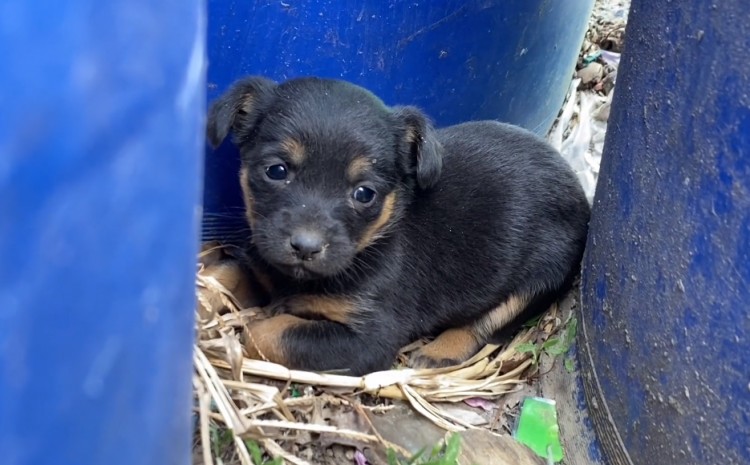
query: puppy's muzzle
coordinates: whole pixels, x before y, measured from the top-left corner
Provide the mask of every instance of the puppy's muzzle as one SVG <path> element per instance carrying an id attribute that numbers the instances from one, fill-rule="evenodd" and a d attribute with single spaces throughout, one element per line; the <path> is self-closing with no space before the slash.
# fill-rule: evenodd
<path id="1" fill-rule="evenodd" d="M 294 232 L 289 239 L 293 255 L 297 258 L 304 261 L 312 261 L 321 257 L 324 251 L 325 245 L 325 241 L 323 235 L 317 231 L 309 229 L 302 229 Z"/>

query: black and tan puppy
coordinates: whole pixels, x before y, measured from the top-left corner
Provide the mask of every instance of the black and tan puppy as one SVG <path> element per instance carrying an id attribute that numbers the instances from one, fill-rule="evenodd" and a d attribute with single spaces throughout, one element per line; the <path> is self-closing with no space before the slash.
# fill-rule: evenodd
<path id="1" fill-rule="evenodd" d="M 423 336 L 436 336 L 413 359 L 414 366 L 439 366 L 463 361 L 521 314 L 542 309 L 560 295 L 577 271 L 583 253 L 590 207 L 574 174 L 558 153 L 539 138 L 519 128 L 494 122 L 471 122 L 435 131 L 422 113 L 413 107 L 389 108 L 370 92 L 346 82 L 313 78 L 294 79 L 280 84 L 258 77 L 250 77 L 239 81 L 213 104 L 209 114 L 208 139 L 217 146 L 231 133 L 241 155 L 241 179 L 252 235 L 244 265 L 273 316 L 251 324 L 252 343 L 246 345 L 253 356 L 261 356 L 292 368 L 323 371 L 340 370 L 356 375 L 389 368 L 401 347 Z"/>

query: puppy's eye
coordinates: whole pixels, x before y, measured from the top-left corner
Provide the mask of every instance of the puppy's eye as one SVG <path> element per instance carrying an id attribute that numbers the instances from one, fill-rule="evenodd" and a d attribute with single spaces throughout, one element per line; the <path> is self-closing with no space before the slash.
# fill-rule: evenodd
<path id="1" fill-rule="evenodd" d="M 353 195 L 352 193 L 354 199 L 359 202 L 365 204 L 372 202 L 376 194 L 374 190 L 368 187 L 360 186 L 354 190 Z"/>
<path id="2" fill-rule="evenodd" d="M 272 180 L 277 180 L 277 181 L 286 179 L 288 174 L 286 166 L 282 164 L 278 164 L 267 167 L 265 171 L 267 177 Z"/>

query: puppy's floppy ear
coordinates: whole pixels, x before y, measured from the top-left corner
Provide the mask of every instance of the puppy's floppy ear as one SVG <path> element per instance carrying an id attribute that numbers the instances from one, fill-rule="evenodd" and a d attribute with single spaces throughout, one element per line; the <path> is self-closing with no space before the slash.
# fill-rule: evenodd
<path id="1" fill-rule="evenodd" d="M 432 187 L 439 180 L 442 169 L 443 148 L 437 139 L 433 128 L 429 120 L 418 108 L 408 106 L 394 108 L 393 113 L 398 123 L 399 148 L 406 157 L 407 169 L 411 172 L 415 171 L 418 184 L 420 188 L 425 189 Z"/>
<path id="2" fill-rule="evenodd" d="M 245 131 L 251 130 L 264 106 L 268 103 L 271 94 L 277 83 L 260 76 L 250 76 L 237 81 L 222 95 L 212 104 L 209 110 L 207 121 L 207 139 L 214 149 L 219 146 L 228 135 L 230 131 L 241 129 Z"/>

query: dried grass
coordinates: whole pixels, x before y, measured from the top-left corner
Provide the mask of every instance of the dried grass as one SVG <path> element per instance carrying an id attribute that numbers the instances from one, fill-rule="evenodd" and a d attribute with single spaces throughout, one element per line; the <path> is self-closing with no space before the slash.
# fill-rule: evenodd
<path id="1" fill-rule="evenodd" d="M 197 342 L 194 348 L 194 389 L 201 451 L 198 455 L 205 465 L 213 465 L 210 442 L 209 425 L 218 425 L 232 430 L 237 459 L 244 465 L 253 463 L 244 440 L 251 439 L 259 443 L 269 456 L 300 465 L 310 463 L 291 452 L 290 444 L 302 442 L 305 434 L 320 434 L 344 444 L 390 448 L 404 456 L 409 456 L 409 452 L 384 440 L 367 418 L 364 410 L 387 409 L 388 400 L 407 401 L 417 412 L 448 432 L 475 428 L 441 409 L 436 403 L 457 402 L 476 397 L 495 399 L 521 388 L 535 372 L 531 353 L 516 350 L 521 343 L 537 342 L 555 332 L 560 325 L 556 305 L 533 327 L 524 328 L 508 343 L 502 346 L 488 345 L 468 361 L 458 366 L 438 369 L 418 369 L 402 368 L 373 373 L 360 377 L 292 370 L 271 362 L 246 358 L 240 340 L 248 322 L 262 310 L 258 308 L 241 309 L 233 295 L 215 279 L 205 273 L 205 267 L 200 264 L 197 275 L 198 307 L 196 311 Z M 345 405 L 360 418 L 365 427 L 355 430 L 328 424 L 309 412 L 322 405 Z M 403 360 L 424 342 L 419 341 L 403 349 L 399 359 Z M 376 406 L 364 406 L 361 402 L 364 395 L 382 403 Z M 302 396 L 291 395 L 289 387 L 294 384 L 305 390 Z M 201 253 L 202 263 L 217 249 L 211 248 Z"/>

